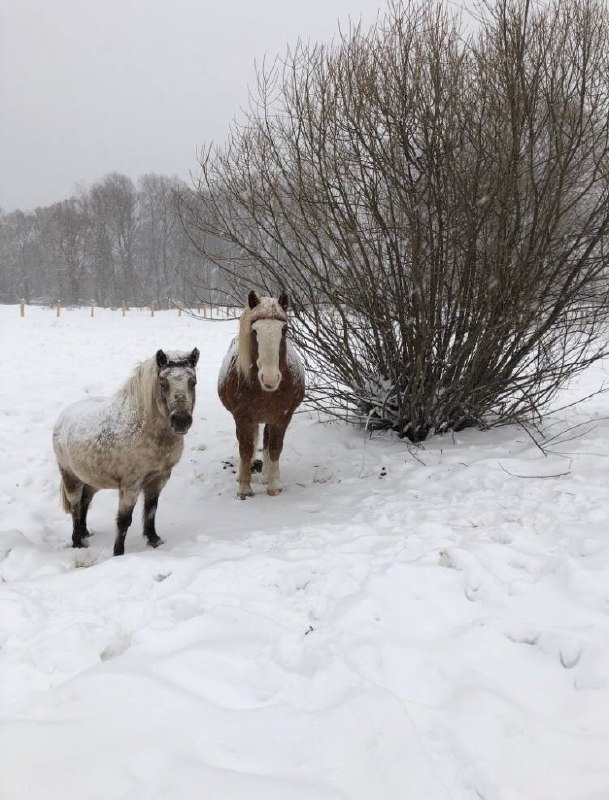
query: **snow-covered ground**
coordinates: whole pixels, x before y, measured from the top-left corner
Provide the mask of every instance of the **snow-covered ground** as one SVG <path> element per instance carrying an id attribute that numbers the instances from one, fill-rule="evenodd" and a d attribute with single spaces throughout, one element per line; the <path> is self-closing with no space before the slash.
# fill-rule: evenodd
<path id="1" fill-rule="evenodd" d="M 595 800 L 609 799 L 609 396 L 601 396 L 546 420 L 554 440 L 546 457 L 521 428 L 507 428 L 435 438 L 416 450 L 388 436 L 368 439 L 358 430 L 321 422 L 313 412 L 299 413 L 288 432 L 282 465 L 284 493 L 271 499 L 257 482 L 253 500 L 236 500 L 236 445 L 231 418 L 216 398 L 216 375 L 236 322 L 201 322 L 175 312 L 149 313 L 76 310 L 61 313 L 29 307 L 21 320 L 16 306 L 0 309 L 0 797 L 4 800 Z M 112 558 L 117 493 L 101 492 L 92 504 L 90 548 L 70 549 L 71 520 L 61 512 L 51 438 L 52 424 L 63 405 L 85 396 L 112 393 L 137 363 L 160 347 L 201 350 L 197 407 L 185 454 L 159 501 L 158 528 L 167 543 L 156 551 L 145 548 L 138 515 L 127 538 L 125 557 Z M 608 375 L 609 365 L 600 364 L 561 399 L 594 390 Z"/>

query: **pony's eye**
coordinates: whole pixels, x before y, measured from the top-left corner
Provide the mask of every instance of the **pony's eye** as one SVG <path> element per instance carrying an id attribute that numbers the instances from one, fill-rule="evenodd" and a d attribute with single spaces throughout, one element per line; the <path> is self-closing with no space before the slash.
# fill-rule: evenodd
<path id="1" fill-rule="evenodd" d="M 167 379 L 163 377 L 161 377 L 160 379 L 160 383 L 162 387 L 162 388 L 167 389 L 169 385 L 169 383 Z"/>

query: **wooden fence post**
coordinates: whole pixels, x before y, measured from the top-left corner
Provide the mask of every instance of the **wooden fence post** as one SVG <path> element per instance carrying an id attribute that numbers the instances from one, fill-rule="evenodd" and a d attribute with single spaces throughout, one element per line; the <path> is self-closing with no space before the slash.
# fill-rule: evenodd
<path id="1" fill-rule="evenodd" d="M 126 311 L 126 305 L 124 300 L 122 303 L 121 309 L 122 311 L 122 317 L 125 317 Z"/>
<path id="2" fill-rule="evenodd" d="M 93 319 L 94 316 L 95 306 L 95 299 L 91 299 L 91 310 L 90 315 Z"/>
<path id="3" fill-rule="evenodd" d="M 20 317 L 24 317 L 25 313 L 25 299 L 22 298 L 20 301 Z"/>
<path id="4" fill-rule="evenodd" d="M 56 306 L 56 317 L 60 318 L 61 308 L 61 302 L 62 301 L 58 300 Z"/>
<path id="5" fill-rule="evenodd" d="M 155 301 L 150 302 L 150 306 L 151 316 L 154 317 L 155 309 Z"/>

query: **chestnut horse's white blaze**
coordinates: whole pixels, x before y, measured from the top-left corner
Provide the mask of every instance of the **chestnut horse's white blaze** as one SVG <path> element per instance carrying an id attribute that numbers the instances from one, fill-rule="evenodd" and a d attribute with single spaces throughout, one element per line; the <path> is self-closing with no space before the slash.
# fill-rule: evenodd
<path id="1" fill-rule="evenodd" d="M 258 356 L 256 363 L 258 370 L 258 379 L 263 390 L 268 391 L 275 391 L 279 386 L 282 376 L 279 365 L 281 344 L 283 335 L 286 328 L 286 323 L 276 319 L 260 319 L 252 323 L 252 330 L 255 334 L 258 348 Z"/>
<path id="2" fill-rule="evenodd" d="M 234 417 L 240 456 L 238 496 L 242 499 L 252 496 L 251 477 L 257 445 L 259 424 L 264 424 L 263 439 L 264 462 L 262 466 L 262 479 L 268 485 L 267 494 L 276 496 L 281 491 L 279 461 L 286 429 L 294 412 L 304 397 L 304 371 L 299 358 L 287 337 L 288 323 L 288 297 L 283 291 L 278 299 L 267 297 L 259 298 L 253 290 L 248 297 L 248 303 L 240 318 L 238 337 L 231 345 L 222 365 L 218 381 L 218 390 L 221 401 Z"/>
<path id="3" fill-rule="evenodd" d="M 155 530 L 155 518 L 159 495 L 183 452 L 184 436 L 191 426 L 195 400 L 196 368 L 199 352 L 196 348 L 190 352 L 157 352 L 156 356 L 140 364 L 125 384 L 113 397 L 84 400 L 67 407 L 59 416 L 53 432 L 53 444 L 62 480 L 61 491 L 64 510 L 73 516 L 73 547 L 82 547 L 89 534 L 86 523 L 88 508 L 94 495 L 99 489 L 114 488 L 119 489 L 119 507 L 114 554 L 121 555 L 124 551 L 124 540 L 132 518 L 132 512 L 140 492 L 144 492 L 144 534 L 151 546 L 155 547 L 162 543 Z"/>

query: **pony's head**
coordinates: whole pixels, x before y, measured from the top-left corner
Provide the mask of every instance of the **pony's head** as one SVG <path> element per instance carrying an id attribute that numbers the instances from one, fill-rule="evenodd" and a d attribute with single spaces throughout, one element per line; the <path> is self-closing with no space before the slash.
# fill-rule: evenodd
<path id="1" fill-rule="evenodd" d="M 267 297 L 259 297 L 254 290 L 248 294 L 248 303 L 240 319 L 238 363 L 239 372 L 247 381 L 255 365 L 258 380 L 263 391 L 272 392 L 278 390 L 282 377 L 280 366 L 283 355 L 285 359 L 286 338 L 288 323 L 287 313 L 289 302 L 286 292 L 282 291 L 278 299 Z"/>
<path id="2" fill-rule="evenodd" d="M 156 354 L 157 380 L 157 400 L 159 408 L 168 418 L 173 432 L 182 435 L 187 433 L 192 423 L 192 414 L 195 402 L 196 373 L 195 369 L 199 356 L 199 349 L 195 348 L 190 352 L 158 350 Z"/>

